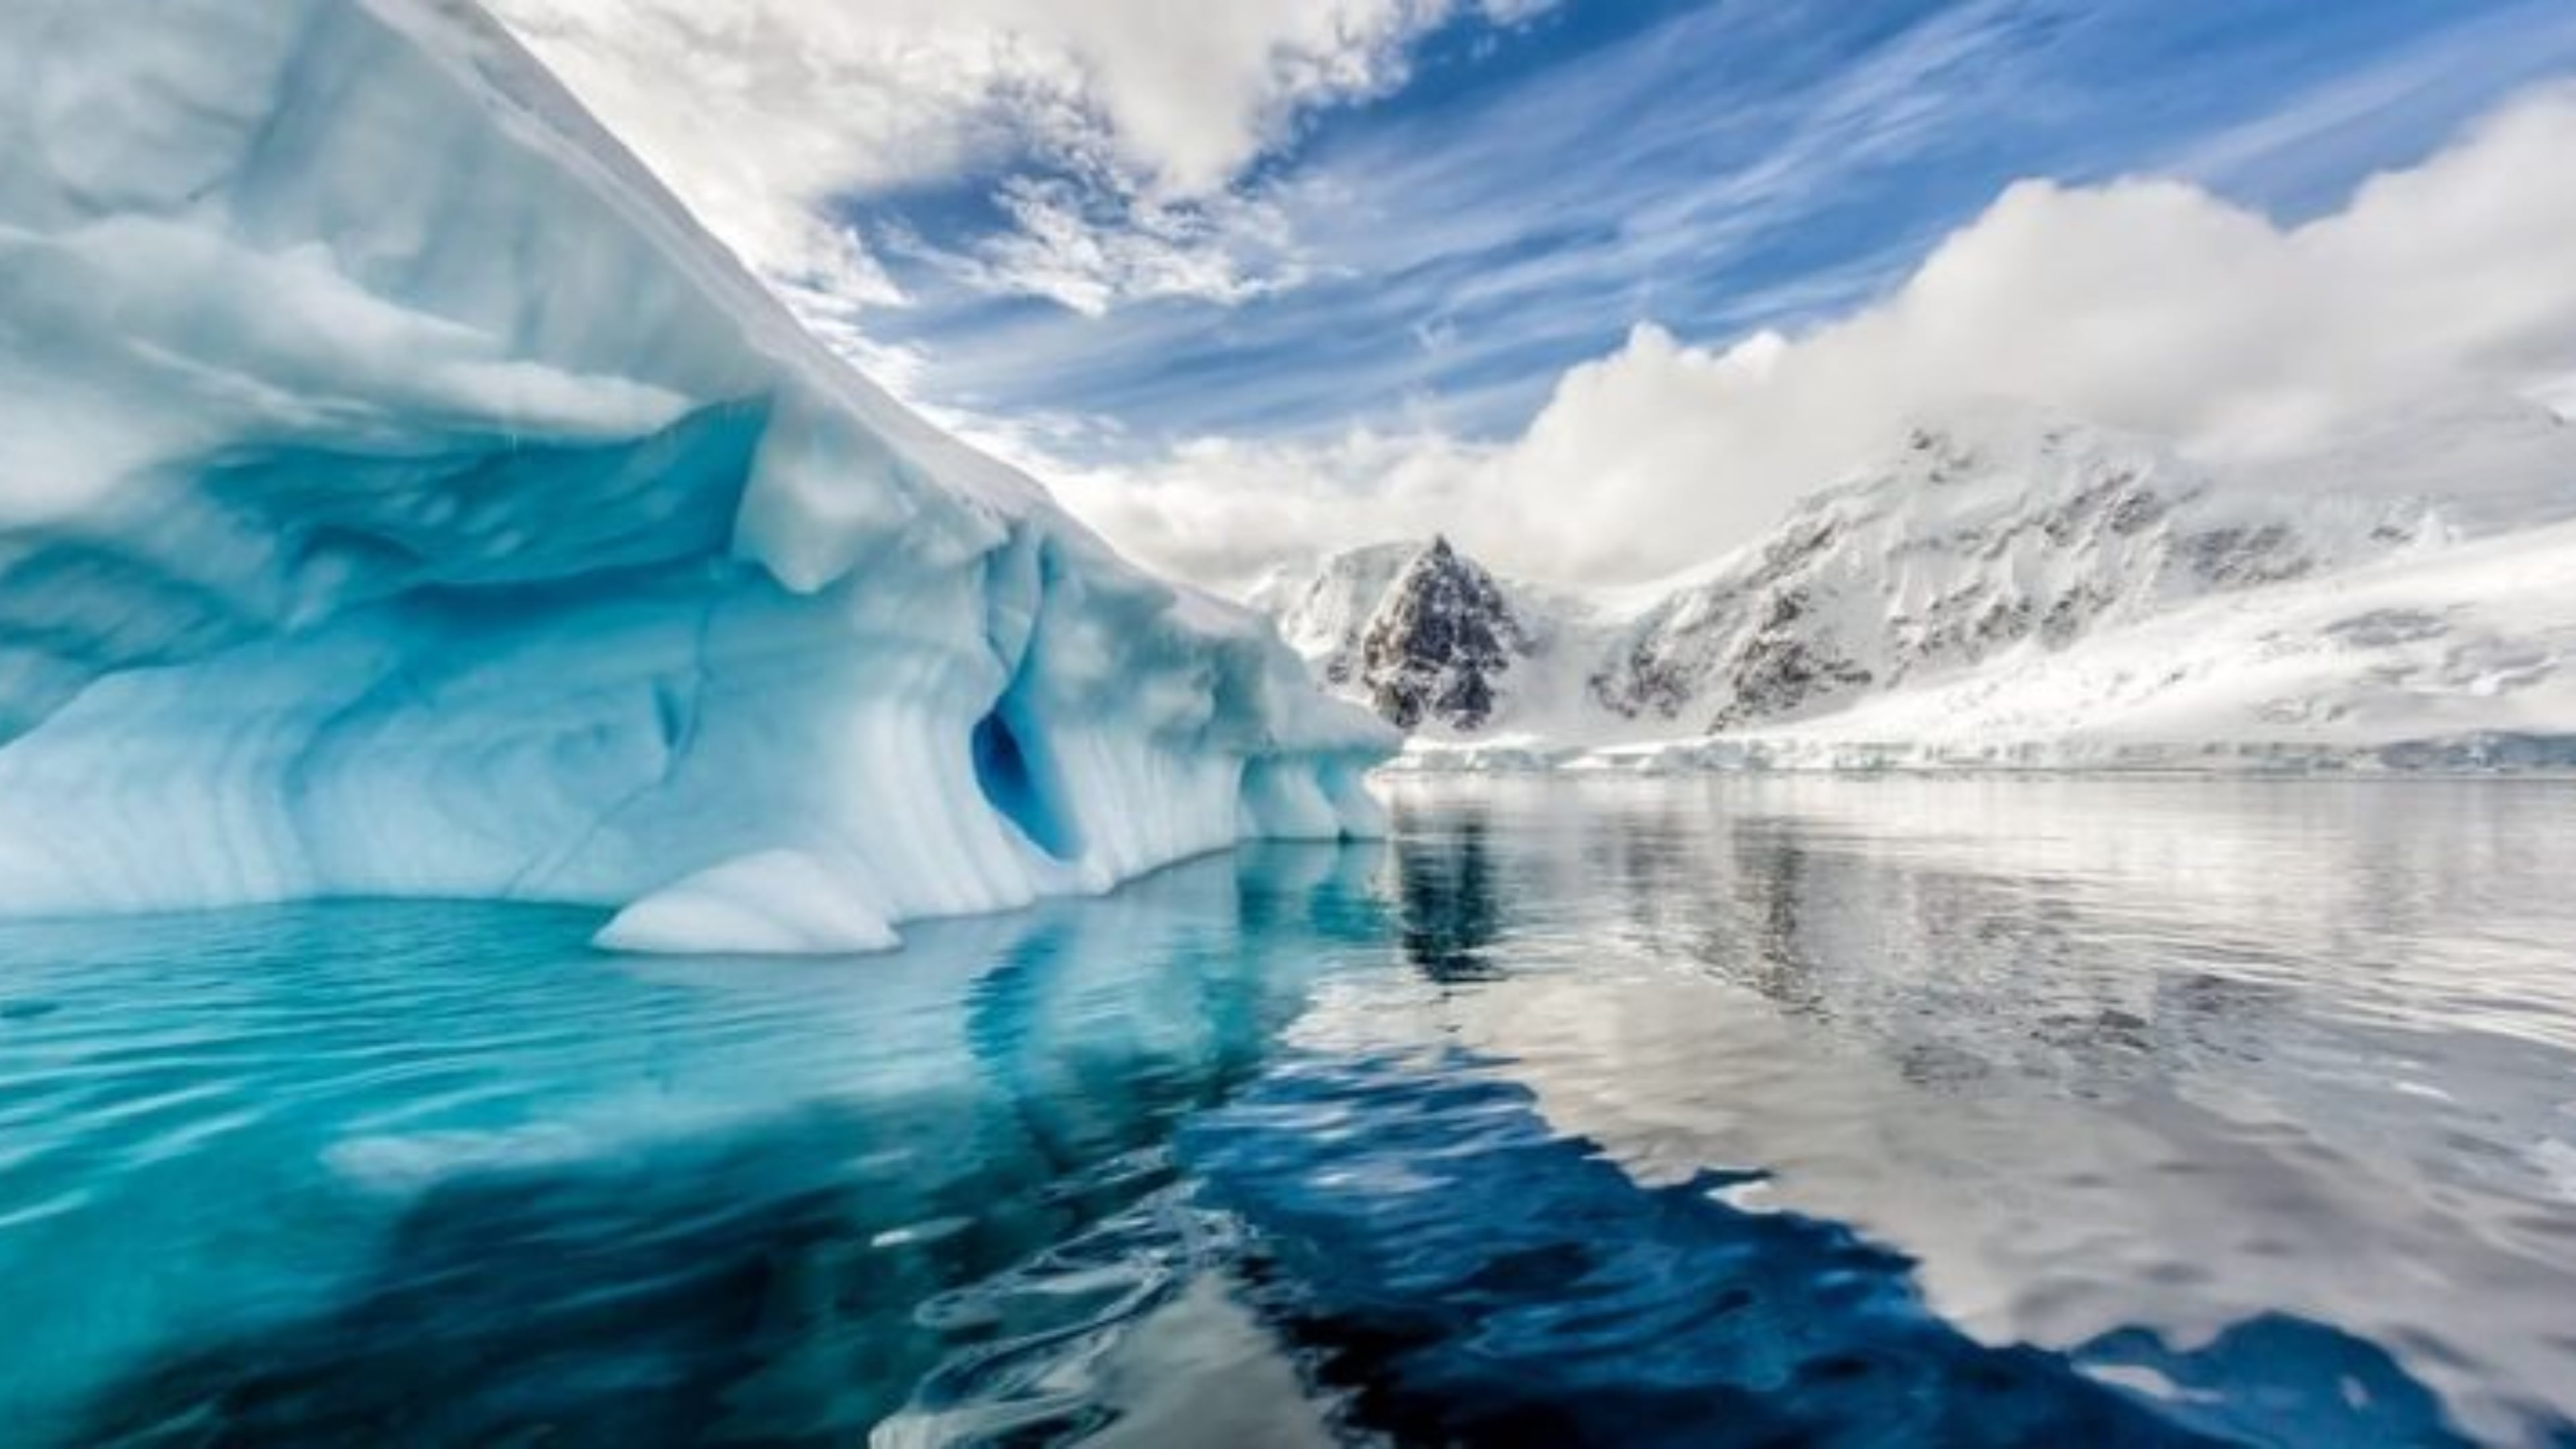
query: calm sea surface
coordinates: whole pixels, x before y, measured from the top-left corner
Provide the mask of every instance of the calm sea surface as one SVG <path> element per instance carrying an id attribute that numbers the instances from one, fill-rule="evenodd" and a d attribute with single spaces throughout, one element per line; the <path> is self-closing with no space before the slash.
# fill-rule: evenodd
<path id="1" fill-rule="evenodd" d="M 1254 849 L 1173 869 L 1105 899 L 911 928 L 903 953 L 851 960 L 623 959 L 589 951 L 592 911 L 454 904 L 347 904 L 0 930 L 0 1440 L 36 1444 L 1322 1444 L 2576 1444 L 2576 787 L 2536 782 L 1720 780 L 1402 786 L 1391 843 Z"/>

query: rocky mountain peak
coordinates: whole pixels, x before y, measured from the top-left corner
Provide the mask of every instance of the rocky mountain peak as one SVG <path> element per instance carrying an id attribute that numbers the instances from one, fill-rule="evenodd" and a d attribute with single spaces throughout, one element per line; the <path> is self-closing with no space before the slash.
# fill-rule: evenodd
<path id="1" fill-rule="evenodd" d="M 2503 408 L 2346 438 L 2312 456 L 2212 465 L 2161 441 L 2034 410 L 1995 406 L 1933 417 L 1897 435 L 1878 463 L 1801 501 L 1768 533 L 1686 575 L 1641 588 L 1583 591 L 1496 580 L 1445 536 L 1388 543 L 1333 556 L 1315 575 L 1283 579 L 1272 612 L 1326 684 L 1402 727 L 1452 735 L 1496 732 L 1602 742 L 1772 730 L 1866 706 L 1881 696 L 1943 690 L 1965 678 L 2025 667 L 2220 596 L 2281 589 L 2471 539 L 2576 516 L 2576 433 L 2551 414 Z"/>
<path id="2" fill-rule="evenodd" d="M 1359 681 L 1379 715 L 1406 730 L 1434 722 L 1465 733 L 1480 728 L 1494 715 L 1496 680 L 1535 649 L 1535 641 L 1489 572 L 1457 551 L 1444 536 L 1437 536 L 1397 575 L 1360 638 Z"/>

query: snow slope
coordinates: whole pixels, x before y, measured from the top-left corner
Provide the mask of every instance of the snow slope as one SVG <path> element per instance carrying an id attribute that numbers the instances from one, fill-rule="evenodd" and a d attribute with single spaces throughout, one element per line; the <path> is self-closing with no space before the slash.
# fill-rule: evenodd
<path id="1" fill-rule="evenodd" d="M 1585 596 L 1496 583 L 1480 620 L 1450 632 L 1534 639 L 1536 647 L 1490 671 L 1496 706 L 1477 718 L 1435 717 L 1420 725 L 1404 761 L 1413 768 L 1521 768 L 1552 763 L 1838 765 L 2101 761 L 2108 750 L 2173 762 L 2363 754 L 2468 763 L 2485 757 L 2472 736 L 2576 736 L 2576 707 L 2555 687 L 2576 605 L 2549 581 L 2576 568 L 2558 523 L 2576 515 L 2576 430 L 2542 408 L 2510 403 L 2427 410 L 2297 458 L 2215 472 L 2145 439 L 2000 406 L 1910 427 L 1884 466 L 1808 500 L 1764 540 L 1664 585 Z M 2345 614 L 2331 601 L 2367 580 L 2391 592 L 2385 620 Z M 1326 680 L 1403 722 L 1366 672 Z M 1398 574 L 1358 633 L 1411 608 Z M 2164 655 L 2190 658 L 2191 690 L 2148 674 Z M 1329 559 L 1318 574 L 1345 589 L 1365 572 Z M 1411 663 L 1425 676 L 1475 663 L 1442 658 Z"/>
<path id="2" fill-rule="evenodd" d="M 837 949 L 886 944 L 897 921 L 1092 889 L 1249 833 L 1333 834 L 1372 826 L 1359 775 L 1392 741 L 1360 712 L 1321 699 L 1255 615 L 1144 577 L 1058 512 L 1029 480 L 941 435 L 823 351 L 499 30 L 465 0 L 17 0 L 0 10 L 0 912 L 128 911 L 349 893 L 524 897 L 622 906 L 603 939 L 630 947 Z"/>
<path id="3" fill-rule="evenodd" d="M 1407 568 L 1430 545 L 1414 541 L 1396 541 L 1359 547 L 1336 555 L 1309 575 L 1278 569 L 1256 585 L 1246 600 L 1248 606 L 1275 619 L 1284 641 L 1309 662 L 1318 678 L 1337 688 L 1351 685 L 1359 676 L 1363 638 L 1385 595 Z"/>
<path id="4" fill-rule="evenodd" d="M 1800 725 L 1699 741 L 1613 747 L 1589 753 L 1582 763 L 1595 768 L 1926 768 L 1961 767 L 2213 769 L 2576 769 L 2576 524 L 2562 523 L 2441 549 L 2413 552 L 2324 577 L 2196 601 L 2062 651 L 2029 650 L 1933 687 L 1892 693 Z"/>

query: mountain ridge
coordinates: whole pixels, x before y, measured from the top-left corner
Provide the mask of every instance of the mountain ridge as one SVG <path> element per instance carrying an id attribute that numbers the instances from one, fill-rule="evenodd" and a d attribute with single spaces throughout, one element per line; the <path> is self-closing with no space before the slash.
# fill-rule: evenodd
<path id="1" fill-rule="evenodd" d="M 1975 714 L 2029 746 L 2127 737 L 2152 714 L 2145 694 L 2125 695 L 2135 719 L 2077 692 L 2048 709 L 2009 706 L 2007 681 L 2062 694 L 2085 658 L 2119 656 L 2129 635 L 2200 608 L 2241 622 L 2276 607 L 2333 646 L 2351 677 L 2205 719 L 2164 719 L 2171 745 L 2314 747 L 2329 754 L 2395 744 L 2416 723 L 2474 735 L 2477 676 L 2398 666 L 2404 648 L 2445 641 L 2452 592 L 2471 587 L 2445 566 L 2465 546 L 2503 538 L 2542 539 L 2576 576 L 2576 539 L 2557 540 L 2552 527 L 2576 515 L 2576 428 L 2538 406 L 2492 404 L 2404 419 L 2290 459 L 2216 466 L 2190 460 L 2158 441 L 2039 411 L 1998 407 L 1916 424 L 1882 463 L 1801 501 L 1768 535 L 1659 584 L 1585 591 L 1496 577 L 1448 541 L 1380 543 L 1327 558 L 1310 575 L 1274 575 L 1252 598 L 1330 688 L 1414 733 L 1407 760 L 1559 761 L 1702 741 L 1841 738 L 1863 721 L 1951 749 L 1965 727 L 1900 707 L 1903 701 L 1978 699 Z M 1447 556 L 1436 571 L 1490 582 L 1447 632 L 1521 647 L 1444 649 L 1442 636 L 1412 635 L 1400 672 L 1415 680 L 1472 677 L 1481 708 L 1411 710 L 1380 697 L 1391 662 L 1364 647 L 1409 606 L 1401 585 L 1435 550 Z M 2560 625 L 2576 623 L 2576 602 L 2539 587 L 2520 603 L 2532 617 L 2484 620 L 2481 649 L 2527 657 L 2512 687 L 2554 703 L 2513 726 L 2576 736 L 2576 692 Z M 2335 590 L 2372 569 L 2413 577 L 2393 615 L 2436 620 L 2429 633 L 2373 629 L 2367 617 L 2324 618 Z M 2199 660 L 2200 672 L 2254 675 L 2291 644 L 2253 630 L 2238 661 Z"/>

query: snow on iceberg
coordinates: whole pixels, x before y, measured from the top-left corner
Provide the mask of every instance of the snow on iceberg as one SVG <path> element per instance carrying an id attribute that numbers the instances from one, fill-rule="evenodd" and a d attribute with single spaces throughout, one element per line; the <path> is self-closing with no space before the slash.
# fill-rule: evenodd
<path id="1" fill-rule="evenodd" d="M 1376 820 L 1360 778 L 1392 739 L 1357 710 L 1318 698 L 1264 623 L 1136 572 L 1021 477 L 913 416 L 818 345 L 509 39 L 466 0 L 20 0 L 0 9 L 0 912 L 79 914 L 358 893 L 538 898 L 624 907 L 605 940 L 630 947 L 852 949 L 890 941 L 889 923 L 1090 890 L 1247 835 L 1364 833 Z"/>

